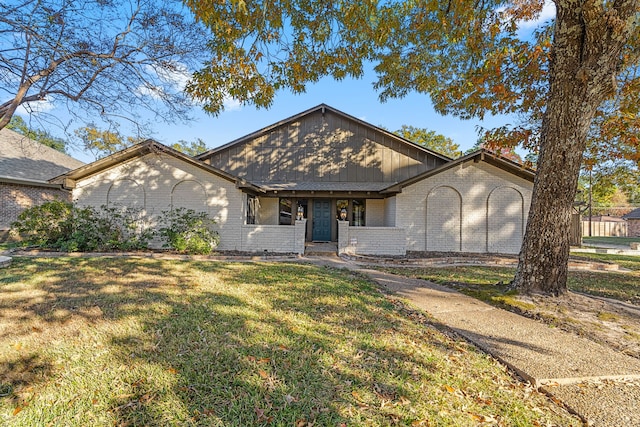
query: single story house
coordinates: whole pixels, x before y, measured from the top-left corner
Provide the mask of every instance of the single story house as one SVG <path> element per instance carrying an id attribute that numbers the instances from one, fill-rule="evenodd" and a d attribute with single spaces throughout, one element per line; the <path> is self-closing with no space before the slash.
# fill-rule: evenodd
<path id="1" fill-rule="evenodd" d="M 621 217 L 627 221 L 627 237 L 640 237 L 640 208 L 636 208 L 627 214 Z"/>
<path id="2" fill-rule="evenodd" d="M 83 165 L 83 163 L 61 152 L 44 145 L 12 130 L 5 128 L 0 131 L 0 240 L 5 238 L 8 230 L 21 212 L 28 208 L 53 199 L 71 200 L 71 191 L 58 184 L 47 182 L 52 178 Z"/>
<path id="3" fill-rule="evenodd" d="M 306 241 L 335 242 L 339 253 L 401 255 L 411 251 L 519 253 L 533 188 L 534 171 L 488 151 L 481 150 L 454 160 L 408 141 L 392 133 L 323 104 L 194 157 L 190 157 L 152 140 L 147 141 L 62 175 L 50 181 L 70 189 L 77 204 L 97 206 L 114 203 L 142 208 L 151 225 L 156 214 L 173 207 L 184 207 L 206 212 L 216 219 L 220 238 L 219 250 L 259 251 L 304 253 Z"/>

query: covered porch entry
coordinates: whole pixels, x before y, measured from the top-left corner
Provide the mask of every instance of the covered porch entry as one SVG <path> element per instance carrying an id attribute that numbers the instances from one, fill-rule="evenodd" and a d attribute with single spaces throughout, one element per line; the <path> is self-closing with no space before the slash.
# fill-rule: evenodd
<path id="1" fill-rule="evenodd" d="M 268 211 L 268 204 L 278 201 L 278 225 L 294 225 L 296 219 L 307 219 L 306 242 L 338 242 L 338 230 L 337 221 L 347 221 L 353 226 L 366 226 L 367 203 L 373 203 L 366 199 L 319 197 L 281 197 L 265 203 L 265 200 L 261 201 L 261 207 Z"/>

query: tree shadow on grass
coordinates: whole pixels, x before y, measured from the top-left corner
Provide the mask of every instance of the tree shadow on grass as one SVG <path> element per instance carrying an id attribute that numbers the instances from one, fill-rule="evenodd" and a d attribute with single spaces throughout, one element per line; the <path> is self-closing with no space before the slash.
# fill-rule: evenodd
<path id="1" fill-rule="evenodd" d="M 422 355 L 373 344 L 378 334 L 394 330 L 394 319 L 388 318 L 390 307 L 381 296 L 371 292 L 371 285 L 340 273 L 311 266 L 273 265 L 245 265 L 224 270 L 225 282 L 243 298 L 211 292 L 198 292 L 173 305 L 173 316 L 153 320 L 145 329 L 160 331 L 162 336 L 152 351 L 139 352 L 131 359 L 158 365 L 176 374 L 171 392 L 182 405 L 183 415 L 192 423 L 235 425 L 292 425 L 301 420 L 319 425 L 334 425 L 349 421 L 348 408 L 380 416 L 377 406 L 383 399 L 392 402 L 410 393 L 403 388 L 400 372 L 408 365 L 419 366 L 421 371 L 436 372 L 438 365 Z M 119 400 L 113 406 L 130 410 L 119 412 L 119 421 L 153 425 L 157 412 L 142 401 L 151 391 L 135 394 L 133 403 Z M 136 351 L 127 340 L 113 343 L 123 357 Z M 452 352 L 454 344 L 441 340 L 436 344 Z M 193 264 L 193 269 L 208 272 L 208 264 Z M 370 370 L 384 372 L 385 375 L 372 374 Z M 346 340 L 348 348 L 340 347 Z"/>
<path id="2" fill-rule="evenodd" d="M 8 291 L 0 293 L 0 318 L 12 323 L 0 335 L 0 343 L 23 341 L 35 351 L 13 354 L 11 361 L 23 373 L 40 370 L 38 387 L 76 388 L 69 392 L 72 396 L 52 403 L 36 402 L 23 413 L 37 414 L 39 423 L 142 425 L 296 425 L 299 421 L 331 426 L 364 418 L 378 424 L 411 423 L 414 418 L 399 401 L 410 392 L 403 384 L 413 376 L 429 376 L 441 367 L 432 354 L 418 353 L 408 344 L 387 340 L 389 336 L 404 339 L 404 322 L 371 283 L 335 270 L 296 264 L 237 264 L 129 259 L 18 259 L 7 272 L 0 273 L 0 286 Z M 62 369 L 47 367 L 52 361 L 48 348 L 61 349 L 60 337 L 79 347 L 77 352 L 58 356 L 71 366 Z M 455 352 L 455 343 L 426 334 L 407 339 L 432 339 L 434 351 Z M 385 401 L 391 402 L 384 410 L 380 409 Z M 22 387 L 34 381 L 27 377 Z M 0 374 L 8 378 L 8 369 Z"/>

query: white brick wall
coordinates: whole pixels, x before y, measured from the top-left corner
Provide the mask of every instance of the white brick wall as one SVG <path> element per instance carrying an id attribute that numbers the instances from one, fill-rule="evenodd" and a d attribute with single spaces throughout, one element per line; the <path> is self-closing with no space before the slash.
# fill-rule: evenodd
<path id="1" fill-rule="evenodd" d="M 406 254 L 406 234 L 404 229 L 393 227 L 351 227 L 347 221 L 338 221 L 339 232 L 338 252 L 343 253 L 363 255 L 385 255 L 398 256 Z"/>
<path id="2" fill-rule="evenodd" d="M 217 230 L 220 234 L 220 250 L 241 250 L 242 245 L 240 229 L 244 222 L 246 197 L 232 182 L 168 155 L 152 153 L 139 158 L 135 158 L 86 179 L 77 182 L 73 194 L 73 200 L 81 205 L 99 207 L 107 203 L 110 190 L 118 191 L 118 200 L 126 204 L 127 200 L 139 201 L 142 196 L 144 210 L 153 226 L 155 217 L 163 211 L 171 208 L 172 201 L 188 208 L 204 206 L 217 222 Z M 185 190 L 199 190 L 194 194 L 185 194 Z M 136 190 L 128 197 L 126 188 Z M 207 200 L 201 205 L 202 193 Z M 180 191 L 177 195 L 173 190 Z"/>
<path id="3" fill-rule="evenodd" d="M 461 237 L 462 227 L 462 198 L 459 192 L 453 187 L 443 185 L 430 190 L 426 198 L 426 231 L 425 242 L 426 250 L 435 251 L 460 251 L 462 239 Z"/>
<path id="4" fill-rule="evenodd" d="M 366 226 L 375 227 L 381 227 L 385 225 L 384 215 L 385 213 L 385 204 L 384 199 L 366 199 L 366 215 L 365 222 Z"/>
<path id="5" fill-rule="evenodd" d="M 396 197 L 396 226 L 407 230 L 407 250 L 412 251 L 434 250 L 439 251 L 485 252 L 518 253 L 530 204 L 533 183 L 483 162 L 477 163 L 467 162 L 406 187 Z"/>
<path id="6" fill-rule="evenodd" d="M 294 253 L 304 254 L 305 246 L 305 238 L 306 220 L 296 221 L 296 225 L 243 225 L 241 229 L 242 243 L 242 251 L 257 252 Z"/>
<path id="7" fill-rule="evenodd" d="M 384 226 L 391 227 L 396 224 L 396 198 L 397 197 L 394 196 L 384 199 L 385 204 L 384 205 L 384 211 L 385 209 L 384 215 L 385 217 L 384 222 Z"/>

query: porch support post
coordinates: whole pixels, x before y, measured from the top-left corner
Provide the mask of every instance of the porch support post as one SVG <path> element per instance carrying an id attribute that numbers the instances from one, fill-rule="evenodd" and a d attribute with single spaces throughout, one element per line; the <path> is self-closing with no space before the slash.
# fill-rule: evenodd
<path id="1" fill-rule="evenodd" d="M 294 234 L 294 245 L 293 252 L 300 255 L 304 255 L 305 249 L 305 243 L 306 229 L 307 219 L 303 219 L 301 220 L 296 220 L 294 227 L 295 227 Z"/>
<path id="2" fill-rule="evenodd" d="M 349 249 L 349 221 L 344 221 L 338 220 L 338 255 L 343 254 L 351 252 Z"/>

